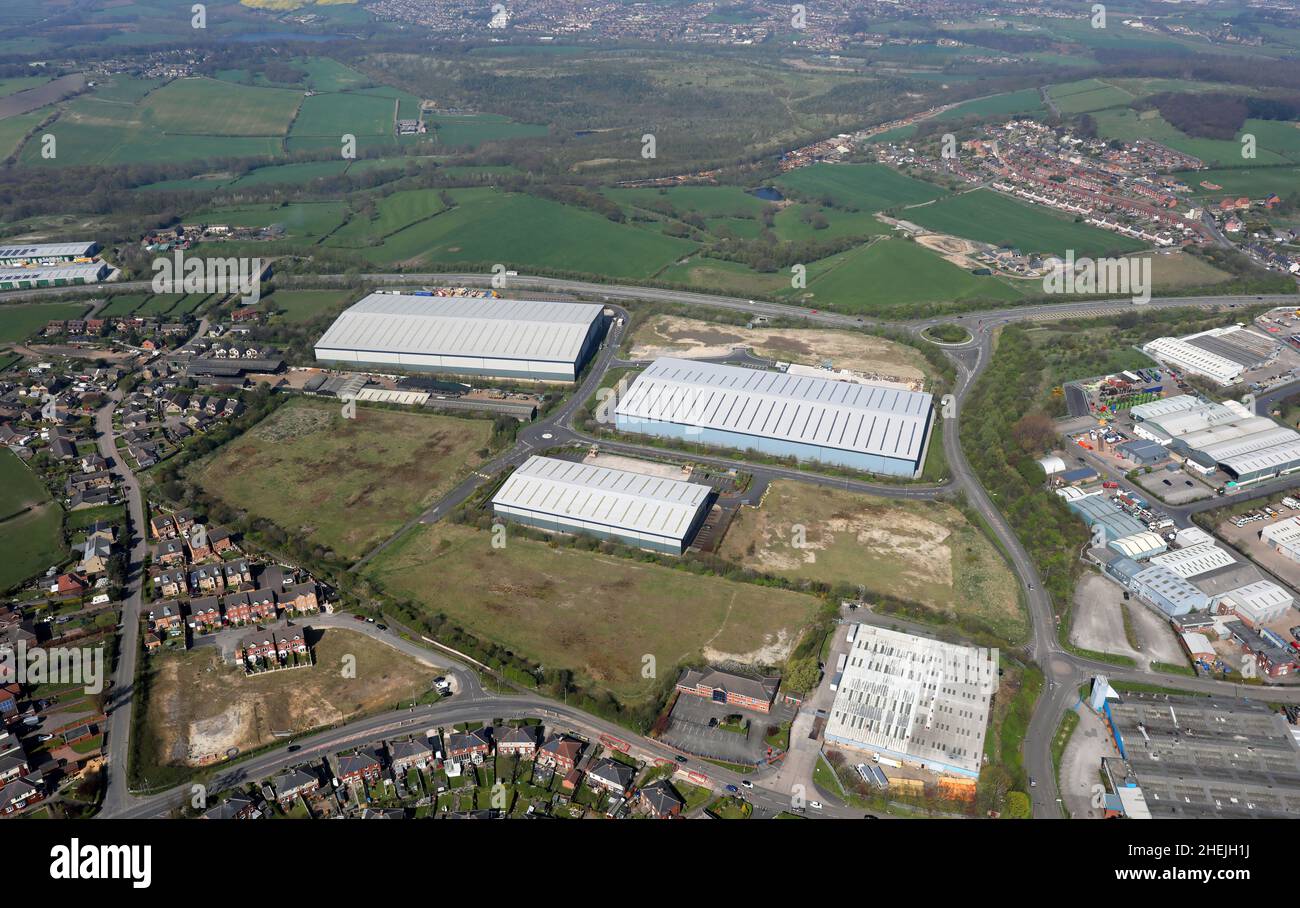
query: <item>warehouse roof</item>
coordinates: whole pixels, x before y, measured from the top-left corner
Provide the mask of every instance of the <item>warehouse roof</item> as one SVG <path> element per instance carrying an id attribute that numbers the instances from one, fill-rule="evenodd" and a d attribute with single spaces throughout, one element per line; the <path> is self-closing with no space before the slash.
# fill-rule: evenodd
<path id="1" fill-rule="evenodd" d="M 1210 600 L 1205 594 L 1186 579 L 1160 564 L 1151 564 L 1133 576 L 1134 582 L 1173 607 L 1174 611 L 1166 613 L 1172 614 L 1205 608 Z"/>
<path id="2" fill-rule="evenodd" d="M 108 264 L 102 262 L 62 265 L 33 268 L 10 268 L 0 269 L 0 281 L 7 282 L 36 281 L 68 281 L 79 280 L 92 283 L 99 281 L 108 269 Z"/>
<path id="3" fill-rule="evenodd" d="M 1238 476 L 1246 476 L 1256 472 L 1277 469 L 1289 469 L 1293 466 L 1300 465 L 1300 434 L 1293 440 L 1264 449 L 1221 460 L 1220 464 L 1227 471 Z"/>
<path id="4" fill-rule="evenodd" d="M 1264 527 L 1260 532 L 1260 537 L 1277 545 L 1288 546 L 1294 546 L 1300 543 L 1300 518 L 1292 517 Z"/>
<path id="5" fill-rule="evenodd" d="M 36 259 L 66 257 L 70 256 L 77 257 L 93 255 L 99 248 L 98 243 L 94 242 L 78 242 L 74 243 L 44 244 L 36 244 L 13 246 L 0 246 L 0 259 Z"/>
<path id="6" fill-rule="evenodd" d="M 1268 418 L 1260 416 L 1251 416 L 1221 423 L 1184 434 L 1178 440 L 1180 444 L 1189 448 L 1203 449 L 1227 442 L 1240 442 L 1267 431 L 1277 429 L 1278 425 Z"/>
<path id="7" fill-rule="evenodd" d="M 592 304 L 448 297 L 444 298 L 373 293 L 346 309 L 316 343 L 316 348 L 431 355 L 482 356 L 495 358 L 571 362 L 577 359 L 594 320 L 598 318 L 603 307 Z"/>
<path id="8" fill-rule="evenodd" d="M 1279 426 L 1269 421 L 1271 428 L 1239 438 L 1205 446 L 1200 449 L 1203 454 L 1217 462 L 1247 454 L 1253 453 L 1288 442 L 1300 440 L 1300 434 L 1291 429 Z"/>
<path id="9" fill-rule="evenodd" d="M 1132 407 L 1129 412 L 1134 419 L 1141 420 L 1149 419 L 1195 408 L 1201 406 L 1201 401 L 1193 395 L 1180 394 Z"/>
<path id="10" fill-rule="evenodd" d="M 1230 598 L 1236 603 L 1252 610 L 1256 610 L 1279 606 L 1290 606 L 1294 601 L 1294 596 L 1286 589 L 1268 580 L 1261 580 L 1235 589 L 1225 594 L 1223 598 Z"/>
<path id="11" fill-rule="evenodd" d="M 669 358 L 659 358 L 640 374 L 618 404 L 617 415 L 636 420 L 662 421 L 914 461 L 918 460 L 925 443 L 932 398 L 928 393 Z"/>
<path id="12" fill-rule="evenodd" d="M 1134 534 L 1113 540 L 1109 543 L 1110 547 L 1124 556 L 1133 559 L 1140 559 L 1155 553 L 1164 552 L 1167 547 L 1163 538 L 1156 533 L 1148 531 Z"/>
<path id="13" fill-rule="evenodd" d="M 677 538 L 686 534 L 711 491 L 709 486 L 645 474 L 534 455 L 514 471 L 493 498 L 494 506 L 537 512 L 608 526 L 623 530 Z"/>
<path id="14" fill-rule="evenodd" d="M 1236 413 L 1219 403 L 1201 403 L 1196 407 L 1162 416 L 1147 419 L 1144 424 L 1147 429 L 1155 428 L 1172 438 L 1180 438 L 1213 426 L 1235 421 L 1239 418 Z"/>
<path id="15" fill-rule="evenodd" d="M 1231 566 L 1236 563 L 1228 552 L 1211 542 L 1206 542 L 1154 556 L 1151 563 L 1162 565 L 1178 576 L 1186 579 Z"/>
<path id="16" fill-rule="evenodd" d="M 1160 360 L 1189 371 L 1204 375 L 1224 384 L 1230 384 L 1242 373 L 1242 365 L 1217 354 L 1201 349 L 1181 339 L 1170 337 L 1162 337 L 1149 342 L 1142 348 L 1144 352 Z"/>

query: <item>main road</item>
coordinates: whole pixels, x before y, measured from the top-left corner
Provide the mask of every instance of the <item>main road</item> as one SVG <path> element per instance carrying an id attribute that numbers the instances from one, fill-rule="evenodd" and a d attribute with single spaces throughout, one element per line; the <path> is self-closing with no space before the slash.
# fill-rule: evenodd
<path id="1" fill-rule="evenodd" d="M 958 428 L 963 402 L 991 359 L 995 329 L 1011 323 L 1106 315 L 1148 309 L 1193 307 L 1229 308 L 1260 303 L 1293 304 L 1294 295 L 1158 297 L 1139 307 L 1125 299 L 1064 302 L 906 321 L 884 321 L 796 306 L 684 291 L 527 276 L 510 276 L 504 289 L 558 292 L 607 302 L 645 300 L 711 309 L 722 309 L 834 327 L 890 328 L 920 334 L 926 327 L 948 321 L 964 325 L 973 336 L 966 344 L 941 346 L 957 368 L 952 398 L 942 408 L 944 449 L 952 474 L 945 486 L 905 487 L 838 479 L 782 468 L 761 467 L 721 457 L 690 458 L 808 481 L 820 481 L 898 497 L 931 497 L 948 489 L 959 489 L 993 530 L 1021 584 L 1033 629 L 1025 650 L 1044 670 L 1048 686 L 1036 704 L 1023 746 L 1027 771 L 1039 781 L 1031 792 L 1035 817 L 1060 817 L 1050 743 L 1064 712 L 1077 699 L 1077 688 L 1096 672 L 1120 680 L 1150 680 L 1150 676 L 1072 655 L 1058 641 L 1054 611 L 1027 551 L 981 485 L 962 451 Z M 671 451 L 586 436 L 568 425 L 577 409 L 595 392 L 615 357 L 626 316 L 609 337 L 580 388 L 556 412 L 521 430 L 515 445 L 419 518 L 434 521 L 468 497 L 489 472 L 521 462 L 531 450 L 574 441 L 591 442 L 606 449 L 663 456 Z M 494 697 L 480 689 L 451 708 L 444 705 L 417 708 L 408 715 L 389 713 L 304 739 L 315 753 L 429 721 L 448 722 L 476 720 L 515 711 L 547 714 L 598 729 L 604 721 L 537 696 Z M 130 688 L 139 621 L 127 620 L 139 607 L 138 575 L 125 623 L 117 680 L 128 692 L 110 714 L 110 783 L 103 816 L 154 816 L 179 802 L 183 789 L 139 799 L 125 792 L 125 745 L 130 723 Z M 360 275 L 367 284 L 397 286 L 428 285 L 493 286 L 491 277 L 483 274 L 384 274 Z M 213 784 L 223 788 L 244 778 L 255 779 L 302 757 L 282 749 L 263 754 L 220 774 Z M 1160 685 L 1180 690 L 1246 696 L 1262 689 L 1178 676 L 1161 677 Z M 308 276 L 285 274 L 276 279 L 286 286 L 345 283 L 344 276 Z M 789 794 L 759 784 L 750 799 L 777 809 L 789 802 Z M 1300 688 L 1268 689 L 1269 700 L 1300 703 Z M 650 754 L 664 745 L 638 737 L 636 745 Z M 132 520 L 144 521 L 137 488 Z M 628 731 L 609 725 L 607 733 L 629 738 Z M 24 293 L 24 298 L 58 295 L 44 291 Z M 723 778 L 728 773 L 710 767 L 709 776 Z M 124 290 L 146 282 L 118 284 Z"/>

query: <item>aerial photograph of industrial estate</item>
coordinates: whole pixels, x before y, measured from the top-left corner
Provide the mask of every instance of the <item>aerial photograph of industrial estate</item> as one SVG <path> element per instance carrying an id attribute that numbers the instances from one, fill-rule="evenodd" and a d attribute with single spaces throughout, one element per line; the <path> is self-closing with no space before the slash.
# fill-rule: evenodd
<path id="1" fill-rule="evenodd" d="M 317 855 L 342 848 L 403 869 L 393 891 L 428 883 L 409 823 L 359 836 L 347 820 L 794 820 L 804 825 L 732 824 L 719 840 L 769 849 L 838 841 L 844 822 L 906 820 L 863 844 L 897 868 L 972 878 L 1011 856 L 1078 854 L 1082 883 L 1284 881 L 1283 820 L 1300 819 L 1300 2 L 1262 0 L 0 0 L 0 821 L 0 839 L 38 891 L 193 883 L 194 854 L 237 841 L 282 852 L 287 827 Z M 630 843 L 708 827 L 618 824 Z M 980 823 L 935 854 L 934 824 Z M 469 827 L 508 847 L 510 823 Z M 200 820 L 300 820 L 213 826 Z"/>

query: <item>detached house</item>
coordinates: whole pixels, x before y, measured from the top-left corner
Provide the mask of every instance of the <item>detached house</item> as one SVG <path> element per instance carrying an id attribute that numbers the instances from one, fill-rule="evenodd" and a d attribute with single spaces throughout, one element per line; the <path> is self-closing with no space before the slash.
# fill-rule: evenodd
<path id="1" fill-rule="evenodd" d="M 155 564 L 166 565 L 183 565 L 185 561 L 185 549 L 183 544 L 175 538 L 167 538 L 162 541 L 153 545 L 151 549 L 152 559 Z"/>
<path id="2" fill-rule="evenodd" d="M 44 799 L 45 795 L 43 782 L 39 771 L 13 780 L 0 788 L 0 815 L 9 815 L 24 809 Z"/>
<path id="3" fill-rule="evenodd" d="M 637 794 L 636 802 L 654 818 L 663 819 L 679 816 L 686 803 L 667 780 L 658 780 L 643 788 Z"/>

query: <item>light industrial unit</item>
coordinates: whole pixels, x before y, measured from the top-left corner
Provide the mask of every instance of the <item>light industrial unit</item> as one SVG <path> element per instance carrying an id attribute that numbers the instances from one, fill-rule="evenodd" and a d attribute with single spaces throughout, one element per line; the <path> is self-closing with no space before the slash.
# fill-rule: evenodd
<path id="1" fill-rule="evenodd" d="M 373 293 L 346 309 L 314 345 L 317 361 L 405 370 L 566 382 L 573 382 L 598 345 L 605 322 L 601 305 L 588 304 Z"/>
<path id="2" fill-rule="evenodd" d="M 621 398 L 614 413 L 618 430 L 683 440 L 690 443 L 746 450 L 889 475 L 915 477 L 923 468 L 933 411 L 931 394 L 904 389 L 661 357 L 644 370 Z"/>
<path id="3" fill-rule="evenodd" d="M 79 259 L 89 259 L 99 252 L 100 248 L 98 242 L 84 242 L 48 244 L 33 244 L 13 246 L 0 246 L 0 265 L 10 265 L 34 262 L 69 262 Z"/>
<path id="4" fill-rule="evenodd" d="M 710 486 L 629 471 L 534 455 L 512 473 L 492 499 L 494 513 L 510 520 L 549 531 L 586 534 L 652 550 L 676 554 L 683 553 L 706 515 L 712 490 Z"/>

